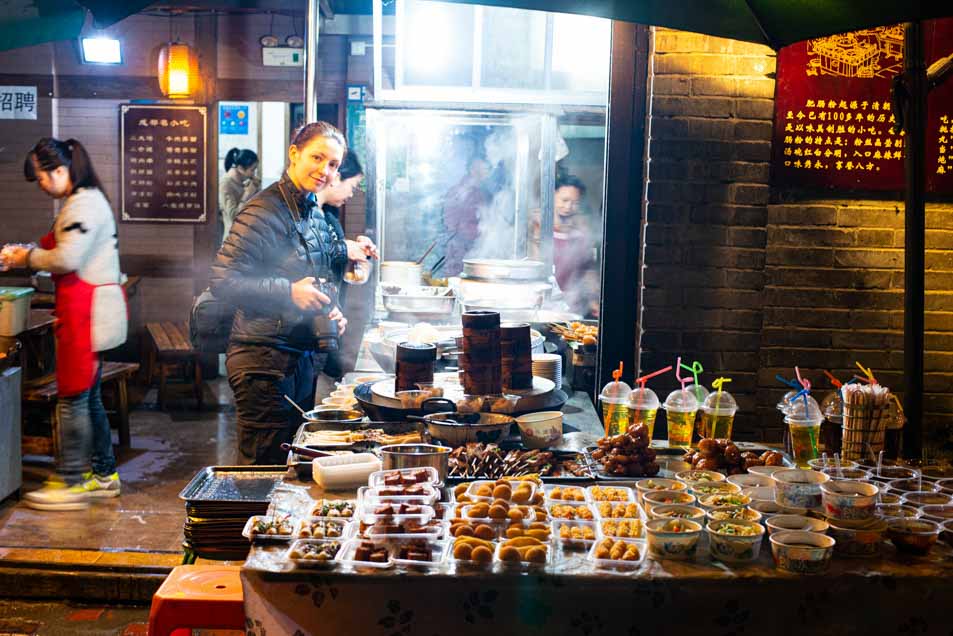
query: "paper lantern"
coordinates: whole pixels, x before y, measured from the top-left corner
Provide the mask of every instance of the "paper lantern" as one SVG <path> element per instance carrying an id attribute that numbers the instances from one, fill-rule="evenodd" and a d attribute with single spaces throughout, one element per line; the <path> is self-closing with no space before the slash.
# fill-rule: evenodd
<path id="1" fill-rule="evenodd" d="M 173 99 L 181 99 L 190 97 L 198 88 L 199 77 L 197 59 L 189 45 L 178 42 L 166 44 L 160 51 L 158 61 L 158 78 L 161 92 L 167 97 Z"/>

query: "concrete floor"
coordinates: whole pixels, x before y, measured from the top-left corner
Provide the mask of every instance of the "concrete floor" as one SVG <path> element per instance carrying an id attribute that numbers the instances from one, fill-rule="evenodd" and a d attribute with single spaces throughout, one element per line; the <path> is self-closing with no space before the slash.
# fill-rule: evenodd
<path id="1" fill-rule="evenodd" d="M 231 405 L 231 392 L 225 380 L 218 379 L 207 383 L 206 407 L 200 413 L 183 390 L 181 399 L 172 399 L 163 413 L 155 405 L 155 390 L 150 391 L 130 416 L 132 445 L 118 456 L 122 490 L 121 497 L 96 502 L 88 510 L 69 512 L 45 512 L 32 510 L 23 503 L 8 498 L 0 507 L 0 548 L 24 548 L 169 553 L 182 553 L 182 531 L 185 513 L 184 504 L 177 495 L 200 468 L 211 465 L 228 465 L 235 462 L 234 411 Z M 48 459 L 26 458 L 24 468 L 24 492 L 39 487 L 54 467 Z"/>

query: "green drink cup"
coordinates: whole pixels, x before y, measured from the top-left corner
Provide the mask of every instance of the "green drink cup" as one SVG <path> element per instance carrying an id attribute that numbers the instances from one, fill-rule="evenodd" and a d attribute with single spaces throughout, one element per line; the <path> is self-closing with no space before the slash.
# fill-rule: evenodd
<path id="1" fill-rule="evenodd" d="M 721 391 L 709 394 L 701 407 L 702 437 L 731 439 L 734 416 L 738 409 L 736 401 L 731 394 L 725 391 Z"/>
<path id="2" fill-rule="evenodd" d="M 689 448 L 691 444 L 698 404 L 696 397 L 690 390 L 682 388 L 671 392 L 662 406 L 666 411 L 667 417 L 669 446 L 674 447 Z"/>
<path id="3" fill-rule="evenodd" d="M 816 400 L 809 396 L 801 396 L 794 400 L 788 413 L 784 419 L 789 428 L 792 453 L 793 458 L 800 468 L 809 468 L 808 461 L 819 457 L 818 442 L 821 427 L 824 417 Z"/>

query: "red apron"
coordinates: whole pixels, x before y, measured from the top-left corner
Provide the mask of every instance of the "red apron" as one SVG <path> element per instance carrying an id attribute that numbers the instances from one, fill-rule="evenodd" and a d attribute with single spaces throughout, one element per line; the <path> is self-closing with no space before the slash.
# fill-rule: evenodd
<path id="1" fill-rule="evenodd" d="M 92 387 L 98 362 L 97 353 L 92 350 L 92 322 L 93 298 L 96 287 L 82 280 L 75 271 L 67 274 L 52 274 L 55 285 L 55 305 L 54 314 L 56 318 L 54 329 L 56 344 L 56 376 L 59 397 L 75 396 Z M 55 249 L 56 243 L 53 232 L 41 237 L 40 247 L 47 250 Z"/>

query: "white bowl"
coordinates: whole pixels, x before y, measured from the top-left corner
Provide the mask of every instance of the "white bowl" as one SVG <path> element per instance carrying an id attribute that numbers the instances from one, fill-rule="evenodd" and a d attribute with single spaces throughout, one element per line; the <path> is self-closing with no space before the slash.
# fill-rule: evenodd
<path id="1" fill-rule="evenodd" d="M 788 468 L 787 466 L 753 466 L 747 469 L 750 474 L 761 475 L 771 477 L 775 471 L 784 470 Z"/>
<path id="2" fill-rule="evenodd" d="M 769 476 L 761 475 L 754 473 L 742 474 L 728 476 L 727 481 L 737 485 L 742 488 L 763 487 L 774 487 L 774 482 Z"/>
<path id="3" fill-rule="evenodd" d="M 558 443 L 562 440 L 562 433 L 563 413 L 559 411 L 544 411 L 520 416 L 515 419 L 520 431 L 524 446 L 528 448 L 546 448 Z"/>

